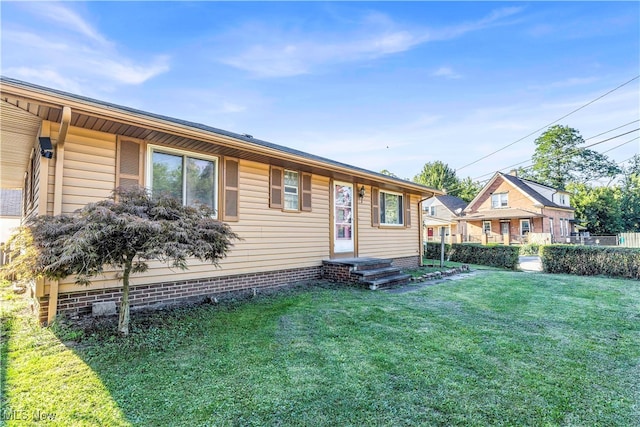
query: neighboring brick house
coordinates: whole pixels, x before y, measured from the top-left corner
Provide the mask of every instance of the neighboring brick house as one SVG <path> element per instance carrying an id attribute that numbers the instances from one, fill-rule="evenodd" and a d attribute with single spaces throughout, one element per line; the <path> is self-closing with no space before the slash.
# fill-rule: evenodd
<path id="1" fill-rule="evenodd" d="M 456 236 L 461 233 L 458 226 L 458 220 L 462 212 L 467 205 L 467 202 L 455 196 L 447 195 L 438 195 L 428 199 L 423 203 L 424 215 L 424 224 L 425 230 L 424 234 L 425 241 L 440 241 L 441 231 L 444 228 L 445 238 L 447 243 L 452 243 L 457 241 Z"/>
<path id="2" fill-rule="evenodd" d="M 473 242 L 522 243 L 534 240 L 543 243 L 562 242 L 573 232 L 574 210 L 570 205 L 569 193 L 532 181 L 517 177 L 514 170 L 510 174 L 496 173 L 463 211 L 463 217 L 458 221 L 465 230 L 464 241 Z"/>

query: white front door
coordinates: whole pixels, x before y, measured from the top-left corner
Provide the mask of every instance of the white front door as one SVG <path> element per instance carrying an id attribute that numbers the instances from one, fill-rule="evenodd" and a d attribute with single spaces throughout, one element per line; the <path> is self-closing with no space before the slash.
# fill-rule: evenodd
<path id="1" fill-rule="evenodd" d="M 333 182 L 333 199 L 334 203 L 333 228 L 334 253 L 345 253 L 354 252 L 354 237 L 353 214 L 353 198 L 354 194 L 353 189 L 353 184 L 338 182 Z"/>

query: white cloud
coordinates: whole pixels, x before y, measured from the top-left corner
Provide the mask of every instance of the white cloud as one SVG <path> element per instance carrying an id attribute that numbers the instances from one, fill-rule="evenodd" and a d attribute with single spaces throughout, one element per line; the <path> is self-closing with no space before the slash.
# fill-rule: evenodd
<path id="1" fill-rule="evenodd" d="M 66 78 L 62 76 L 56 71 L 51 69 L 43 68 L 17 67 L 13 67 L 5 70 L 6 74 L 12 77 L 36 83 L 52 85 L 62 90 L 75 93 L 82 93 L 80 85 L 72 79 Z"/>
<path id="2" fill-rule="evenodd" d="M 85 36 L 92 40 L 97 42 L 102 45 L 110 45 L 111 43 L 107 40 L 88 22 L 74 11 L 58 3 L 50 2 L 40 2 L 31 4 L 28 8 L 32 14 L 41 16 L 49 22 L 55 22 L 61 27 Z"/>
<path id="3" fill-rule="evenodd" d="M 31 28 L 21 27 L 17 24 L 7 24 L 3 22 L 3 62 L 6 67 L 3 72 L 8 76 L 28 79 L 37 83 L 79 93 L 86 93 L 81 83 L 99 79 L 102 85 L 106 87 L 117 85 L 138 85 L 170 69 L 170 61 L 167 55 L 159 55 L 143 60 L 130 58 L 120 52 L 116 43 L 112 42 L 69 6 L 56 3 L 26 3 L 23 8 L 35 19 L 44 18 L 50 24 L 39 28 L 37 33 Z"/>
<path id="4" fill-rule="evenodd" d="M 446 67 L 441 67 L 432 73 L 432 76 L 437 77 L 443 77 L 449 79 L 458 79 L 462 77 L 459 73 L 457 73 L 451 69 L 452 68 L 444 66 Z"/>
<path id="5" fill-rule="evenodd" d="M 168 57 L 164 56 L 159 56 L 149 65 L 144 65 L 134 64 L 127 60 L 121 58 L 113 59 L 100 57 L 88 60 L 87 62 L 94 65 L 96 73 L 121 83 L 135 85 L 143 83 L 153 77 L 169 70 Z"/>
<path id="6" fill-rule="evenodd" d="M 426 42 L 446 40 L 460 37 L 470 32 L 484 29 L 497 25 L 509 24 L 504 19 L 520 12 L 522 8 L 502 8 L 477 21 L 433 30 L 422 28 L 402 28 L 389 17 L 380 13 L 370 13 L 355 25 L 351 34 L 317 34 L 313 36 L 301 36 L 293 31 L 282 31 L 275 28 L 264 28 L 262 24 L 256 25 L 246 24 L 241 31 L 235 30 L 231 38 L 241 43 L 245 40 L 245 46 L 238 49 L 240 53 L 222 54 L 221 62 L 248 72 L 257 78 L 286 77 L 310 73 L 325 65 L 355 62 L 374 59 L 406 51 Z M 453 73 L 448 77 L 455 78 Z"/>

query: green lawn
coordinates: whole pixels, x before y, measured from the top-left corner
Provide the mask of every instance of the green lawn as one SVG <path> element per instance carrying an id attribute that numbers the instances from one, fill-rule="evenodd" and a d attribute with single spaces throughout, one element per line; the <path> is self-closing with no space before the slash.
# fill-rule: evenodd
<path id="1" fill-rule="evenodd" d="M 131 337 L 123 339 L 102 331 L 82 333 L 58 329 L 40 329 L 25 319 L 20 300 L 3 289 L 2 348 L 2 377 L 3 417 L 9 425 L 29 425 L 9 418 L 55 414 L 56 425 L 87 425 L 200 426 L 211 425 L 447 425 L 536 425 L 623 426 L 640 425 L 640 282 L 636 281 L 497 271 L 485 271 L 470 277 L 400 294 L 327 285 L 254 298 L 249 301 L 197 307 L 135 318 Z M 53 424 L 45 420 L 36 425 Z"/>

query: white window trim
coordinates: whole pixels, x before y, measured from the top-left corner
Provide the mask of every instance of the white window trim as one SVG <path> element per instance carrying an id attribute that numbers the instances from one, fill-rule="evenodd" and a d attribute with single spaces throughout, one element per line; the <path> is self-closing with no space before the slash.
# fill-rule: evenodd
<path id="1" fill-rule="evenodd" d="M 486 234 L 487 232 L 487 230 L 490 234 L 492 231 L 492 226 L 491 221 L 487 220 L 483 220 L 482 225 L 482 230 L 483 234 Z M 488 222 L 489 226 L 488 230 L 485 228 L 485 224 L 487 224 Z"/>
<path id="2" fill-rule="evenodd" d="M 495 193 L 491 195 L 491 208 L 493 209 L 508 208 L 509 204 L 508 197 L 508 192 L 504 192 L 502 193 Z M 498 205 L 494 207 L 494 197 L 497 197 Z M 505 203 L 504 205 L 502 204 L 503 200 L 504 198 Z"/>
<path id="3" fill-rule="evenodd" d="M 379 205 L 380 219 L 379 217 L 380 226 L 389 227 L 404 227 L 405 220 L 404 203 L 405 203 L 404 198 L 404 194 L 380 189 L 379 192 L 379 196 L 380 200 L 378 201 L 380 206 Z M 387 194 L 399 196 L 400 198 L 399 208 L 400 212 L 399 212 L 402 218 L 401 222 L 397 224 L 389 223 L 383 223 L 382 221 L 383 213 L 383 209 L 381 201 L 383 194 Z"/>
<path id="4" fill-rule="evenodd" d="M 214 173 L 216 185 L 215 186 L 215 192 L 213 200 L 214 204 L 214 218 L 218 218 L 218 212 L 219 208 L 218 204 L 219 194 L 219 170 L 220 158 L 216 156 L 207 155 L 191 151 L 157 145 L 147 144 L 147 150 L 146 169 L 145 173 L 146 181 L 146 187 L 151 193 L 153 190 L 152 186 L 153 180 L 153 153 L 156 152 L 170 154 L 197 159 L 205 160 L 214 162 Z M 182 187 L 183 195 L 186 194 L 186 181 L 183 179 Z M 184 205 L 186 201 L 183 196 L 182 204 Z"/>
<path id="5" fill-rule="evenodd" d="M 549 218 L 550 229 L 550 233 L 551 237 L 554 237 L 554 220 L 553 218 Z"/>
<path id="6" fill-rule="evenodd" d="M 283 169 L 283 182 L 282 186 L 283 202 L 283 208 L 282 206 L 283 211 L 294 212 L 299 212 L 301 207 L 301 202 L 300 198 L 301 192 L 301 173 L 298 171 L 290 169 Z M 287 172 L 294 173 L 297 175 L 297 180 L 296 193 L 295 193 L 297 200 L 297 207 L 289 209 L 286 206 L 286 198 L 287 194 L 292 195 L 294 194 L 286 192 L 287 187 L 292 187 L 291 185 L 287 185 L 285 175 L 286 177 Z"/>
<path id="7" fill-rule="evenodd" d="M 520 219 L 520 235 L 524 235 L 523 224 L 524 222 L 528 223 L 529 227 L 528 233 L 532 233 L 532 221 L 529 219 Z"/>

